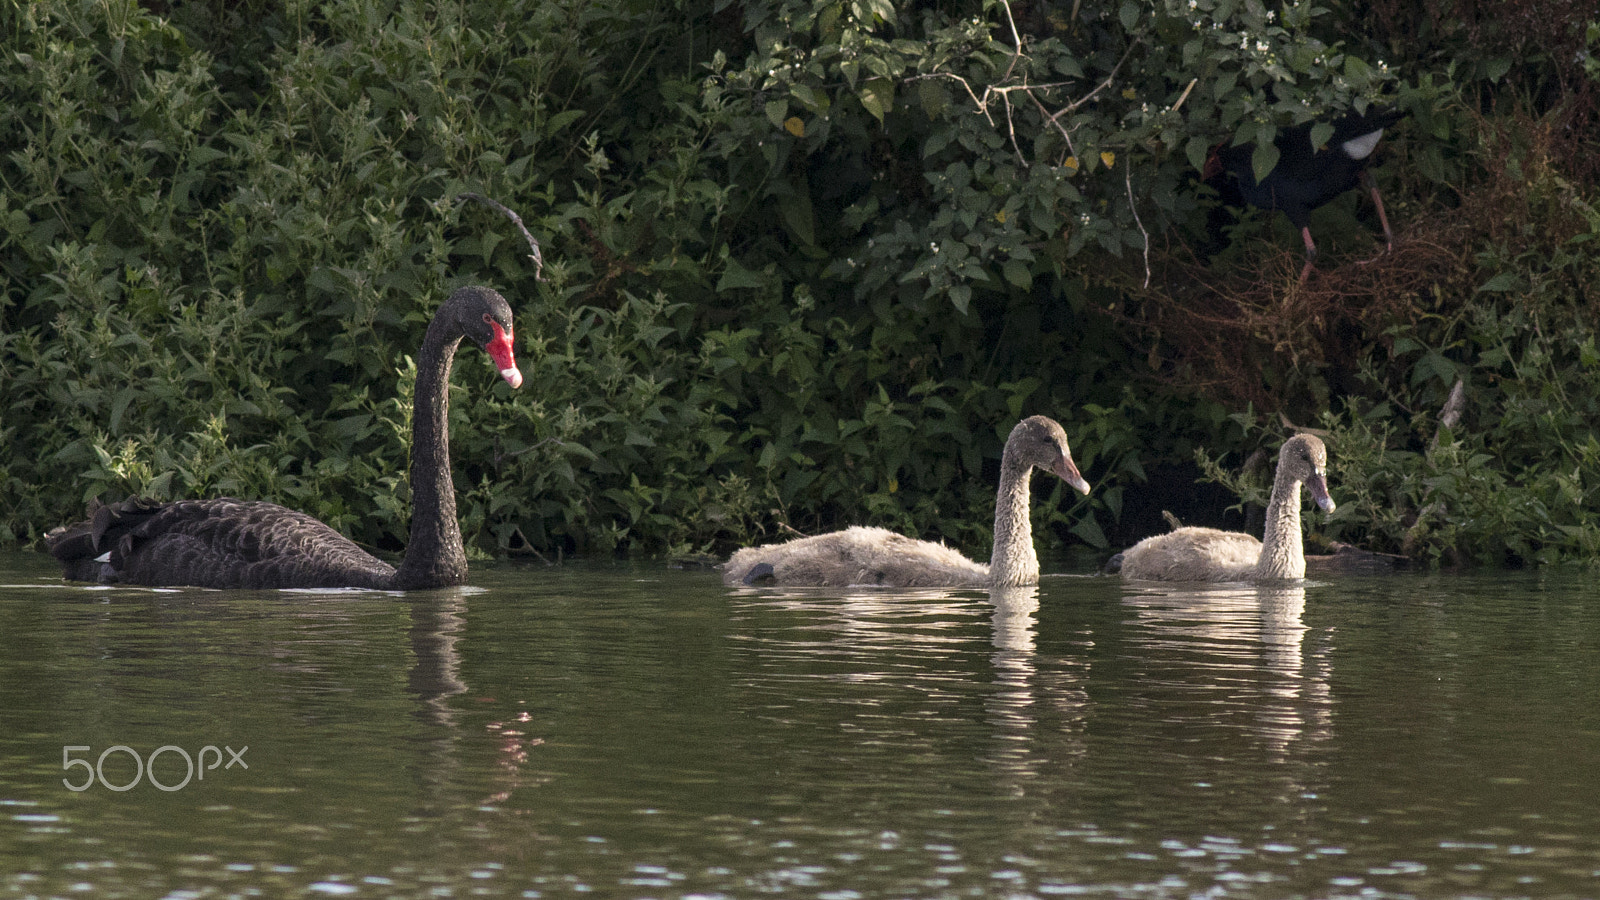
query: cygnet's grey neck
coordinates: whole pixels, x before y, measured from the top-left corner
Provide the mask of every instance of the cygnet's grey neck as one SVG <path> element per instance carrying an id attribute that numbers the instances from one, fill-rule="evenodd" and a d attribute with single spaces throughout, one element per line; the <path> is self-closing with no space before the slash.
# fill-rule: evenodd
<path id="1" fill-rule="evenodd" d="M 1255 580 L 1288 580 L 1304 578 L 1306 569 L 1300 520 L 1301 482 L 1287 471 L 1288 466 L 1279 466 L 1266 515 L 1261 553 L 1256 569 Z"/>
<path id="2" fill-rule="evenodd" d="M 994 527 L 994 541 L 990 565 L 990 580 L 993 585 L 1006 586 L 1033 584 L 1038 580 L 1040 568 L 1031 533 L 1030 506 L 1030 480 L 1032 465 L 1015 461 L 1008 452 L 1003 458 L 1000 485 L 997 497 Z"/>

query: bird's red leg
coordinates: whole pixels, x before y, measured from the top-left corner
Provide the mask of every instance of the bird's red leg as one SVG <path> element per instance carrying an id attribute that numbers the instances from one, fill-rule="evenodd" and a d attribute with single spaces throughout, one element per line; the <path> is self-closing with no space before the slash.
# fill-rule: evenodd
<path id="1" fill-rule="evenodd" d="M 1305 248 L 1305 263 L 1298 281 L 1303 284 L 1307 279 L 1312 269 L 1318 251 L 1310 232 L 1309 227 L 1302 227 L 1301 232 Z"/>
<path id="2" fill-rule="evenodd" d="M 1376 182 L 1368 171 L 1362 170 L 1360 176 L 1361 184 L 1368 189 L 1375 204 L 1383 231 L 1386 245 L 1384 253 L 1393 252 L 1393 235 Z"/>

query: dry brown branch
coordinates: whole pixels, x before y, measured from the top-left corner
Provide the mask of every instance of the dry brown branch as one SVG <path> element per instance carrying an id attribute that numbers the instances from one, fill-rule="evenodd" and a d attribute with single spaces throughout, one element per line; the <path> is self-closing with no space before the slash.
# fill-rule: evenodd
<path id="1" fill-rule="evenodd" d="M 1182 247 L 1152 254 L 1147 285 L 1133 272 L 1127 290 L 1133 303 L 1110 314 L 1139 328 L 1151 342 L 1149 358 L 1158 375 L 1238 409 L 1252 403 L 1261 412 L 1294 409 L 1303 398 L 1291 396 L 1287 373 L 1355 372 L 1361 353 L 1390 326 L 1427 313 L 1437 285 L 1448 284 L 1462 266 L 1464 237 L 1404 231 L 1393 250 L 1364 266 L 1327 259 L 1304 284 L 1298 282 L 1301 254 L 1262 242 L 1247 249 L 1244 261 L 1230 267 L 1207 264 Z"/>

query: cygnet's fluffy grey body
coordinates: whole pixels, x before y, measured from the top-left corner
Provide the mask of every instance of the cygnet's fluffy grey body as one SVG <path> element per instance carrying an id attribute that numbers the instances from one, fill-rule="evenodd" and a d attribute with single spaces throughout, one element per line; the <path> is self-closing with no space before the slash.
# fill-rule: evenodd
<path id="1" fill-rule="evenodd" d="M 881 528 L 857 526 L 836 532 L 739 550 L 724 565 L 724 580 L 728 585 L 759 584 L 826 586 L 867 585 L 897 587 L 1019 586 L 1038 583 L 1040 565 L 1033 545 L 1029 513 L 1031 472 L 1036 467 L 1050 471 L 1086 495 L 1090 489 L 1073 462 L 1064 429 L 1055 421 L 1042 415 L 1020 421 L 1010 434 L 1004 447 L 996 506 L 993 549 L 989 564 L 977 563 L 943 544 L 906 537 Z"/>
<path id="2" fill-rule="evenodd" d="M 1306 569 L 1301 530 L 1300 509 L 1302 483 L 1320 508 L 1329 513 L 1336 507 L 1328 492 L 1326 477 L 1327 452 L 1322 441 L 1313 435 L 1301 434 L 1286 441 L 1280 452 L 1273 488 L 1266 513 L 1264 540 L 1260 541 L 1247 534 L 1202 527 L 1186 527 L 1142 540 L 1122 554 L 1120 572 L 1127 579 L 1204 582 L 1267 582 L 1303 579 Z"/>

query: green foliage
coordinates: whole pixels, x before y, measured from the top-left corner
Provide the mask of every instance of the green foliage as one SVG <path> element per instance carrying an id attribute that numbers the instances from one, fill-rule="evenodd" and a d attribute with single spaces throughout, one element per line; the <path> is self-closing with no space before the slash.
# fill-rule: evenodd
<path id="1" fill-rule="evenodd" d="M 762 166 L 736 172 L 767 203 L 771 222 L 761 235 L 783 235 L 797 253 L 829 260 L 821 273 L 876 310 L 947 303 L 966 313 L 980 292 L 1003 296 L 1030 289 L 1035 280 L 1063 274 L 1080 253 L 1149 252 L 1151 238 L 1194 210 L 1189 180 L 1217 141 L 1258 142 L 1258 170 L 1272 168 L 1276 130 L 1374 100 L 1395 80 L 1389 67 L 1343 51 L 1325 8 L 1309 1 L 1271 10 L 1258 3 L 1176 0 L 1073 5 L 1072 13 L 1043 4 L 942 4 L 916 10 L 889 3 L 840 3 L 827 0 L 764 0 L 740 5 L 753 45 L 741 62 L 718 53 L 704 95 L 720 115 L 719 147 L 759 147 Z"/>
<path id="2" fill-rule="evenodd" d="M 525 387 L 514 394 L 463 350 L 451 395 L 453 456 L 464 528 L 475 551 L 696 551 L 852 522 L 875 522 L 950 541 L 978 555 L 987 546 L 1001 441 L 1019 417 L 1045 412 L 1066 425 L 1092 496 L 1039 481 L 1041 542 L 1105 547 L 1148 463 L 1244 447 L 1250 436 L 1221 406 L 1154 377 L 1161 363 L 1147 341 L 1111 315 L 1153 248 L 1195 222 L 1194 170 L 1217 141 L 1256 142 L 1264 172 L 1276 130 L 1394 95 L 1433 142 L 1413 155 L 1430 191 L 1470 170 L 1472 123 L 1427 103 L 1541 69 L 1497 64 L 1455 32 L 1429 31 L 1427 69 L 1405 84 L 1397 72 L 1423 58 L 1366 38 L 1344 6 L 1197 0 L 1028 4 L 1002 2 L 509 0 L 450 5 L 362 0 L 174 4 L 167 18 L 131 0 L 51 0 L 2 8 L 0 188 L 0 540 L 23 540 L 78 514 L 90 497 L 244 495 L 300 507 L 372 546 L 398 548 L 406 533 L 410 357 L 433 310 L 454 285 L 488 283 L 512 299 Z M 1539 177 L 1525 216 L 1473 248 L 1471 308 L 1439 302 L 1372 354 L 1364 396 L 1330 412 L 1374 500 L 1337 521 L 1379 543 L 1401 543 L 1409 523 L 1380 509 L 1380 494 L 1417 508 L 1442 495 L 1471 520 L 1430 526 L 1430 548 L 1490 546 L 1474 522 L 1523 530 L 1527 559 L 1592 543 L 1575 512 L 1591 484 L 1583 355 L 1582 313 L 1558 314 L 1592 251 L 1588 183 L 1540 168 L 1538 146 L 1511 144 L 1507 163 Z M 1559 455 L 1480 443 L 1465 429 L 1426 453 L 1398 417 L 1439 404 L 1451 375 L 1465 375 L 1480 415 L 1562 432 Z M 516 208 L 543 245 L 542 282 L 518 236 L 493 210 L 455 200 L 469 190 Z M 1495 517 L 1473 505 L 1537 483 L 1530 502 Z M 1447 481 L 1475 453 L 1506 464 L 1468 467 L 1482 483 Z M 1555 394 L 1513 393 L 1512 383 L 1538 374 Z M 1510 315 L 1537 297 L 1538 315 Z"/>
<path id="3" fill-rule="evenodd" d="M 1592 511 L 1600 500 L 1600 359 L 1595 322 L 1600 321 L 1600 265 L 1593 250 L 1600 238 L 1600 211 L 1550 163 L 1549 134 L 1524 127 L 1511 147 L 1487 133 L 1478 160 L 1486 179 L 1456 214 L 1471 223 L 1471 265 L 1454 274 L 1477 289 L 1460 302 L 1436 292 L 1433 314 L 1394 326 L 1369 347 L 1358 377 L 1365 390 L 1319 418 L 1329 437 L 1331 490 L 1340 507 L 1327 523 L 1329 535 L 1371 548 L 1444 564 L 1516 565 L 1596 559 L 1600 536 Z M 1207 460 L 1208 473 L 1251 502 L 1264 503 L 1266 483 L 1239 477 Z M 1442 423 L 1452 390 L 1459 381 L 1463 394 L 1452 423 Z"/>
<path id="4" fill-rule="evenodd" d="M 1450 354 L 1397 339 L 1396 356 L 1410 372 L 1409 382 L 1387 403 L 1326 418 L 1336 452 L 1343 532 L 1373 547 L 1439 561 L 1504 565 L 1594 558 L 1600 539 L 1591 511 L 1600 499 L 1600 443 L 1593 428 L 1600 415 L 1600 358 L 1590 312 L 1542 310 L 1525 295 L 1511 308 L 1480 307 L 1449 330 L 1462 338 Z M 1423 404 L 1438 397 L 1447 380 L 1462 379 L 1468 400 L 1460 425 L 1445 428 Z M 1402 403 L 1411 408 L 1410 429 L 1398 430 L 1394 410 Z"/>

